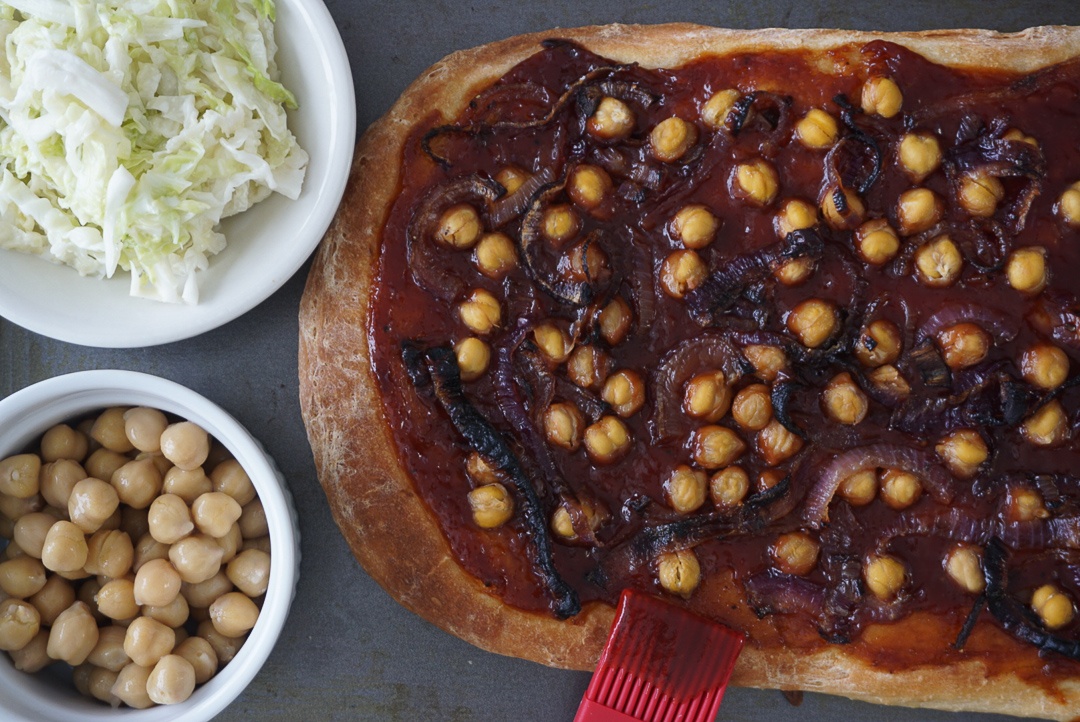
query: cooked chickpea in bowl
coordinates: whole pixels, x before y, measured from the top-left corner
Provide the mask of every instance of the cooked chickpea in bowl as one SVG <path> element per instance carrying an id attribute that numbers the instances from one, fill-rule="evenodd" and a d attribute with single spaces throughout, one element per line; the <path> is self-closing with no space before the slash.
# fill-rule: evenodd
<path id="1" fill-rule="evenodd" d="M 210 719 L 236 697 L 266 659 L 284 624 L 294 590 L 298 561 L 295 519 L 283 480 L 261 446 L 225 412 L 186 388 L 145 374 L 94 370 L 48 380 L 0 401 L 0 566 L 0 697 L 12 719 L 104 719 L 119 705 L 141 710 L 167 704 L 170 710 L 146 719 Z"/>

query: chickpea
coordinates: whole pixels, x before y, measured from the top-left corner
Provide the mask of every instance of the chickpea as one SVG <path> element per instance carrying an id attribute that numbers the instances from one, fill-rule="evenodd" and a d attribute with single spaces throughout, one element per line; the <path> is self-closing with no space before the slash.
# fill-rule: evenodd
<path id="1" fill-rule="evenodd" d="M 586 428 L 584 442 L 587 454 L 592 461 L 597 464 L 607 464 L 612 463 L 623 457 L 630 450 L 631 442 L 629 431 L 625 425 L 618 417 L 608 415 Z"/>
<path id="2" fill-rule="evenodd" d="M 553 322 L 545 322 L 533 328 L 533 339 L 546 359 L 551 363 L 557 365 L 566 361 L 574 347 L 574 343 L 567 332 Z"/>
<path id="3" fill-rule="evenodd" d="M 673 218 L 670 225 L 670 233 L 673 238 L 681 241 L 684 247 L 690 249 L 700 249 L 706 247 L 714 240 L 720 224 L 716 216 L 704 205 L 686 205 L 679 210 Z"/>
<path id="4" fill-rule="evenodd" d="M 117 679 L 110 691 L 126 705 L 135 709 L 146 709 L 154 705 L 147 692 L 147 685 L 151 668 L 131 662 L 118 672 Z"/>
<path id="5" fill-rule="evenodd" d="M 855 344 L 853 350 L 856 357 L 865 367 L 872 368 L 895 362 L 900 356 L 902 339 L 899 328 L 891 321 L 880 319 L 872 322 L 864 328 Z"/>
<path id="6" fill-rule="evenodd" d="M 759 492 L 764 492 L 777 486 L 787 478 L 789 474 L 777 469 L 765 469 L 760 472 L 755 482 L 755 489 Z"/>
<path id="7" fill-rule="evenodd" d="M 48 570 L 60 572 L 74 572 L 82 569 L 86 561 L 88 552 L 87 545 L 83 531 L 70 521 L 57 521 L 50 528 L 42 548 L 42 561 Z"/>
<path id="8" fill-rule="evenodd" d="M 243 536 L 240 529 L 239 519 L 236 523 L 232 524 L 226 534 L 221 537 L 216 538 L 217 543 L 223 552 L 221 563 L 224 565 L 234 558 L 243 543 Z"/>
<path id="9" fill-rule="evenodd" d="M 40 511 L 44 508 L 42 496 L 38 495 L 24 499 L 0 494 L 0 517 L 9 521 L 18 519 L 27 514 Z"/>
<path id="10" fill-rule="evenodd" d="M 560 247 L 577 235 L 581 228 L 581 220 L 571 206 L 564 204 L 557 204 L 551 206 L 544 211 L 541 223 L 541 232 L 544 238 L 556 246 Z"/>
<path id="11" fill-rule="evenodd" d="M 683 401 L 683 410 L 690 417 L 714 423 L 724 416 L 730 407 L 732 399 L 731 390 L 722 371 L 714 371 L 699 374 L 686 383 Z"/>
<path id="12" fill-rule="evenodd" d="M 872 468 L 854 473 L 843 480 L 838 488 L 837 493 L 851 505 L 856 507 L 868 505 L 873 501 L 877 494 L 878 484 L 876 473 Z"/>
<path id="13" fill-rule="evenodd" d="M 497 280 L 502 278 L 517 265 L 517 251 L 513 241 L 503 233 L 489 233 L 481 237 L 474 250 L 474 261 L 479 271 L 487 277 Z"/>
<path id="14" fill-rule="evenodd" d="M 126 636 L 126 628 L 116 625 L 111 625 L 99 629 L 99 635 L 98 642 L 88 656 L 86 661 L 98 667 L 115 672 L 118 672 L 131 661 L 122 647 Z"/>
<path id="15" fill-rule="evenodd" d="M 185 582 L 181 587 L 181 593 L 192 608 L 208 608 L 213 601 L 222 595 L 233 590 L 233 585 L 224 571 L 220 571 L 206 581 L 194 584 Z"/>
<path id="16" fill-rule="evenodd" d="M 690 291 L 701 285 L 706 279 L 708 275 L 708 269 L 701 257 L 694 250 L 680 250 L 672 253 L 663 261 L 660 272 L 660 281 L 665 293 L 674 298 L 681 299 Z"/>
<path id="17" fill-rule="evenodd" d="M 816 567 L 820 550 L 820 544 L 806 532 L 798 531 L 780 535 L 770 547 L 769 553 L 775 565 L 781 572 L 797 576 L 804 576 L 810 573 Z"/>
<path id="18" fill-rule="evenodd" d="M 240 592 L 230 592 L 219 597 L 210 607 L 210 618 L 215 628 L 220 634 L 230 637 L 237 637 L 245 634 L 254 627 L 259 615 L 259 609 L 250 598 Z"/>
<path id="19" fill-rule="evenodd" d="M 87 478 L 75 484 L 70 495 L 67 508 L 70 520 L 84 532 L 91 533 L 98 530 L 101 526 L 119 507 L 119 497 L 116 490 L 109 483 L 93 478 Z"/>
<path id="20" fill-rule="evenodd" d="M 487 369 L 490 362 L 491 353 L 488 345 L 478 338 L 468 337 L 459 342 L 454 347 L 462 381 L 473 381 L 480 377 Z"/>
<path id="21" fill-rule="evenodd" d="M 134 663 L 141 666 L 152 667 L 164 656 L 170 653 L 175 646 L 175 633 L 173 629 L 149 617 L 137 617 L 127 628 L 124 643 L 124 650 Z"/>
<path id="22" fill-rule="evenodd" d="M 694 125 L 676 116 L 672 116 L 658 123 L 650 133 L 649 139 L 650 149 L 653 157 L 663 162 L 672 163 L 683 157 L 686 153 L 697 141 L 698 132 Z"/>
<path id="23" fill-rule="evenodd" d="M 568 541 L 576 541 L 578 537 L 571 512 L 571 506 L 583 516 L 585 522 L 591 531 L 596 531 L 606 519 L 608 514 L 603 508 L 586 499 L 582 498 L 576 502 L 572 501 L 564 501 L 554 512 L 551 522 L 552 530 L 561 538 Z"/>
<path id="24" fill-rule="evenodd" d="M 66 509 L 71 490 L 77 482 L 90 476 L 80 463 L 72 460 L 63 459 L 42 465 L 40 472 L 40 494 L 49 505 L 62 509 Z"/>
<path id="25" fill-rule="evenodd" d="M 983 329 L 974 323 L 964 322 L 945 328 L 938 333 L 936 339 L 944 360 L 947 365 L 954 370 L 968 368 L 977 364 L 986 358 L 993 340 Z"/>
<path id="26" fill-rule="evenodd" d="M 728 428 L 715 425 L 707 425 L 696 430 L 690 437 L 689 444 L 691 456 L 695 463 L 706 469 L 717 469 L 728 466 L 741 456 L 746 448 L 746 444 L 735 432 Z"/>
<path id="27" fill-rule="evenodd" d="M 162 477 L 170 470 L 176 468 L 165 456 L 159 452 L 139 452 L 135 458 L 137 460 L 148 459 L 152 461 Z"/>
<path id="28" fill-rule="evenodd" d="M 767 386 L 763 384 L 753 384 L 742 389 L 736 394 L 732 404 L 732 415 L 737 424 L 745 430 L 758 431 L 764 428 L 772 418 L 772 406 L 770 392 Z"/>
<path id="29" fill-rule="evenodd" d="M 876 388 L 899 399 L 906 398 L 910 393 L 910 385 L 893 364 L 886 364 L 875 369 L 867 375 Z"/>
<path id="30" fill-rule="evenodd" d="M 719 130 L 725 126 L 730 113 L 740 98 L 739 92 L 734 89 L 725 89 L 715 93 L 706 101 L 701 110 L 701 119 L 706 126 L 714 130 Z"/>
<path id="31" fill-rule="evenodd" d="M 0 590 L 14 598 L 24 599 L 32 596 L 41 590 L 46 582 L 46 570 L 42 563 L 39 559 L 25 555 L 0 563 Z"/>
<path id="32" fill-rule="evenodd" d="M 47 643 L 49 635 L 49 631 L 45 629 L 39 629 L 38 633 L 25 645 L 19 649 L 8 651 L 15 669 L 32 674 L 39 672 L 54 661 L 47 656 Z"/>
<path id="33" fill-rule="evenodd" d="M 1074 228 L 1080 227 L 1080 181 L 1077 181 L 1064 191 L 1056 205 L 1055 209 L 1065 224 Z"/>
<path id="34" fill-rule="evenodd" d="M 815 225 L 818 221 L 817 208 L 809 202 L 796 198 L 785 201 L 775 216 L 772 224 L 779 238 L 784 239 L 792 232 L 809 228 Z"/>
<path id="35" fill-rule="evenodd" d="M 620 296 L 616 296 L 598 313 L 597 320 L 601 336 L 609 345 L 614 346 L 620 343 L 626 338 L 633 321 L 633 313 L 628 303 Z"/>
<path id="36" fill-rule="evenodd" d="M 169 559 L 184 582 L 195 583 L 205 581 L 218 573 L 224 553 L 213 537 L 197 534 L 185 538 L 171 546 L 168 553 Z"/>
<path id="37" fill-rule="evenodd" d="M 981 561 L 981 556 L 977 548 L 969 544 L 958 543 L 948 551 L 943 561 L 943 565 L 948 575 L 961 589 L 971 594 L 981 594 L 985 588 L 985 579 Z"/>
<path id="38" fill-rule="evenodd" d="M 97 442 L 106 449 L 123 454 L 130 452 L 135 448 L 126 436 L 124 415 L 128 409 L 120 407 L 114 407 L 105 410 L 95 419 L 89 433 L 90 438 Z"/>
<path id="39" fill-rule="evenodd" d="M 32 512 L 20 517 L 14 522 L 13 531 L 13 540 L 18 547 L 29 556 L 40 559 L 45 539 L 49 530 L 56 519 L 48 514 L 40 512 Z"/>
<path id="40" fill-rule="evenodd" d="M 764 159 L 759 158 L 750 162 L 737 165 L 732 174 L 730 186 L 733 192 L 756 205 L 767 206 L 774 201 L 779 191 L 779 179 L 775 168 Z"/>
<path id="41" fill-rule="evenodd" d="M 479 239 L 483 231 L 482 222 L 475 208 L 466 204 L 459 204 L 446 209 L 442 214 L 434 231 L 434 238 L 440 244 L 446 247 L 461 250 L 471 249 Z"/>
<path id="42" fill-rule="evenodd" d="M 514 166 L 506 166 L 496 173 L 495 180 L 505 189 L 507 196 L 514 193 L 529 179 L 530 174 L 518 167 Z"/>
<path id="43" fill-rule="evenodd" d="M 238 461 L 234 459 L 228 459 L 215 466 L 210 474 L 210 478 L 213 485 L 213 491 L 223 492 L 234 498 L 242 506 L 246 505 L 256 497 L 256 491 L 248 475 Z"/>
<path id="44" fill-rule="evenodd" d="M 269 526 L 264 506 L 260 499 L 256 498 L 243 507 L 241 516 L 237 524 L 242 538 L 247 539 L 269 535 Z"/>
<path id="45" fill-rule="evenodd" d="M 0 602 L 0 650 L 11 652 L 20 650 L 27 646 L 38 634 L 40 630 L 40 616 L 37 610 L 28 602 L 14 598 L 9 598 Z"/>
<path id="46" fill-rule="evenodd" d="M 267 591 L 271 566 L 271 558 L 269 554 L 260 550 L 250 549 L 241 552 L 228 563 L 226 575 L 237 589 L 253 598 L 260 596 Z M 495 507 L 508 507 L 511 514 L 513 502 L 504 486 L 501 495 L 497 490 L 493 490 L 496 504 L 491 504 L 485 501 L 481 506 L 491 509 Z M 473 499 L 470 495 L 470 506 L 473 506 Z M 502 486 L 496 483 L 490 486 Z M 506 499 L 498 499 L 502 495 Z M 508 520 L 507 516 L 501 524 Z M 483 526 L 478 520 L 478 525 Z"/>
<path id="47" fill-rule="evenodd" d="M 85 463 L 85 472 L 81 478 L 91 477 L 109 481 L 117 471 L 131 460 L 125 455 L 103 448 L 99 448 L 91 453 Z"/>
<path id="48" fill-rule="evenodd" d="M 1058 629 L 1065 626 L 1071 622 L 1075 616 L 1075 607 L 1072 599 L 1062 590 L 1051 584 L 1047 584 L 1036 589 L 1032 596 L 1031 607 L 1040 617 L 1045 627 L 1049 629 Z"/>
<path id="49" fill-rule="evenodd" d="M 977 171 L 965 174 L 961 177 L 958 192 L 958 201 L 960 205 L 969 215 L 979 218 L 987 218 L 993 216 L 999 202 L 1003 199 L 1005 192 L 1004 186 L 999 179 L 984 172 Z"/>
<path id="50" fill-rule="evenodd" d="M 120 502 L 137 509 L 147 508 L 161 492 L 163 482 L 162 475 L 151 459 L 132 460 L 113 472 L 111 482 Z M 163 436 L 163 445 L 166 443 Z"/>
<path id="51" fill-rule="evenodd" d="M 1064 442 L 1068 438 L 1070 430 L 1067 416 L 1063 406 L 1058 400 L 1054 399 L 1043 406 L 1022 423 L 1022 432 L 1029 442 L 1036 446 L 1049 447 L 1056 446 Z"/>
<path id="52" fill-rule="evenodd" d="M 41 459 L 35 454 L 20 454 L 0 460 L 0 494 L 5 494 L 20 499 L 31 498 L 39 493 L 39 476 L 41 469 Z"/>
<path id="53" fill-rule="evenodd" d="M 575 405 L 565 402 L 557 402 L 550 405 L 543 415 L 543 422 L 546 439 L 552 444 L 574 452 L 578 449 L 583 439 L 585 424 L 585 420 L 579 409 Z"/>
<path id="54" fill-rule="evenodd" d="M 823 409 L 828 417 L 837 423 L 849 425 L 856 425 L 864 419 L 869 409 L 869 402 L 867 397 L 854 381 L 849 372 L 843 372 L 832 378 L 823 391 L 821 399 Z"/>
<path id="55" fill-rule="evenodd" d="M 748 345 L 743 349 L 743 353 L 747 360 L 754 368 L 756 376 L 763 381 L 770 383 L 774 382 L 787 365 L 786 355 L 782 349 L 776 346 L 760 345 Z"/>
<path id="56" fill-rule="evenodd" d="M 195 525 L 201 532 L 215 538 L 220 538 L 226 535 L 242 513 L 242 506 L 229 495 L 222 492 L 212 492 L 202 495 L 192 504 L 191 515 Z"/>
<path id="57" fill-rule="evenodd" d="M 657 559 L 657 574 L 661 585 L 666 591 L 688 599 L 701 581 L 701 570 L 699 561 L 692 549 L 681 549 L 673 552 L 662 552 Z"/>
<path id="58" fill-rule="evenodd" d="M 160 451 L 160 438 L 169 424 L 165 416 L 160 410 L 144 407 L 128 409 L 123 415 L 125 435 L 134 448 L 144 452 L 155 452 Z"/>
<path id="59" fill-rule="evenodd" d="M 99 639 L 99 632 L 96 621 L 88 605 L 78 600 L 70 607 L 59 615 L 52 626 L 47 647 L 47 653 L 50 658 L 63 661 L 74 666 L 82 664 L 97 644 Z"/>
<path id="60" fill-rule="evenodd" d="M 627 418 L 638 412 L 645 402 L 645 382 L 637 372 L 623 369 L 608 377 L 603 386 L 601 393 L 601 397 L 620 417 Z"/>
<path id="61" fill-rule="evenodd" d="M 153 501 L 149 508 L 148 521 L 149 533 L 156 540 L 164 544 L 172 544 L 191 533 L 195 527 L 191 514 L 183 498 L 174 494 L 162 494 Z M 198 497 L 199 498 L 214 492 L 209 491 Z M 209 478 L 205 482 L 209 486 Z"/>
<path id="62" fill-rule="evenodd" d="M 808 257 L 802 257 L 788 260 L 777 266 L 773 272 L 774 277 L 783 284 L 790 287 L 798 286 L 808 280 L 815 270 L 816 264 L 814 260 Z"/>
<path id="63" fill-rule="evenodd" d="M 579 165 L 572 171 L 567 187 L 567 193 L 578 206 L 588 210 L 596 208 L 611 191 L 613 186 L 610 176 L 601 168 L 590 165 Z"/>
<path id="64" fill-rule="evenodd" d="M 471 480 L 476 484 L 485 484 L 494 483 L 500 480 L 501 476 L 499 471 L 490 465 L 486 459 L 477 452 L 471 452 L 466 461 L 466 472 Z"/>
<path id="65" fill-rule="evenodd" d="M 795 137 L 806 147 L 812 149 L 822 149 L 830 147 L 835 144 L 839 135 L 839 129 L 836 119 L 824 110 L 813 108 L 797 124 L 795 130 Z"/>
<path id="66" fill-rule="evenodd" d="M 114 620 L 123 621 L 132 619 L 138 615 L 140 610 L 134 596 L 134 581 L 126 578 L 112 580 L 101 586 L 93 598 L 99 612 L 109 618 Z M 84 583 L 83 588 L 88 587 Z"/>
<path id="67" fill-rule="evenodd" d="M 765 428 L 758 433 L 756 444 L 758 454 L 768 466 L 776 466 L 796 454 L 802 449 L 803 443 L 802 439 L 787 429 L 774 418 Z"/>
<path id="68" fill-rule="evenodd" d="M 917 234 L 930 229 L 940 221 L 944 211 L 944 205 L 940 198 L 931 190 L 919 187 L 905 191 L 900 195 L 896 209 L 896 215 L 900 233 L 906 236 Z"/>
<path id="69" fill-rule="evenodd" d="M 882 601 L 888 601 L 896 597 L 906 582 L 907 576 L 907 571 L 903 562 L 891 555 L 883 555 L 879 556 L 871 556 L 866 562 L 863 569 L 864 580 L 871 593 Z"/>
<path id="70" fill-rule="evenodd" d="M 195 671 L 190 661 L 178 655 L 172 654 L 167 654 L 158 661 L 148 676 L 146 688 L 148 697 L 157 704 L 175 704 L 183 702 L 189 698 L 194 690 L 196 684 Z"/>
<path id="71" fill-rule="evenodd" d="M 732 508 L 741 504 L 749 490 L 749 476 L 740 466 L 729 466 L 713 474 L 709 481 L 709 492 L 715 506 L 720 509 Z"/>
<path id="72" fill-rule="evenodd" d="M 708 480 L 705 472 L 686 465 L 679 465 L 668 476 L 664 482 L 664 490 L 669 506 L 675 511 L 681 514 L 688 514 L 694 512 L 705 503 Z"/>
<path id="73" fill-rule="evenodd" d="M 1070 360 L 1063 350 L 1050 344 L 1040 343 L 1025 350 L 1022 356 L 1021 367 L 1023 378 L 1031 384 L 1043 390 L 1051 391 L 1057 388 L 1067 379 L 1070 369 Z"/>
<path id="74" fill-rule="evenodd" d="M 923 244 L 915 251 L 915 259 L 916 269 L 919 280 L 927 286 L 936 287 L 945 287 L 951 285 L 959 278 L 963 264 L 963 259 L 955 243 L 947 236 L 940 236 Z"/>
<path id="75" fill-rule="evenodd" d="M 106 530 L 102 529 L 92 535 L 87 544 L 88 548 L 87 560 L 84 567 L 87 572 L 93 574 L 98 574 L 113 578 L 125 576 L 132 568 L 134 552 L 132 541 L 127 533 L 117 530 Z"/>
<path id="76" fill-rule="evenodd" d="M 826 188 L 820 200 L 820 206 L 823 217 L 829 226 L 837 230 L 852 230 L 863 223 L 866 211 L 864 202 L 855 192 L 838 185 Z"/>
<path id="77" fill-rule="evenodd" d="M 913 504 L 920 498 L 922 491 L 922 483 L 918 477 L 906 471 L 895 469 L 886 469 L 881 475 L 881 498 L 887 505 L 896 510 L 901 510 L 907 508 Z"/>
<path id="78" fill-rule="evenodd" d="M 920 183 L 940 166 L 942 155 L 941 147 L 936 137 L 929 133 L 907 133 L 901 138 L 898 155 L 902 169 L 913 182 Z"/>
<path id="79" fill-rule="evenodd" d="M 490 292 L 479 288 L 473 290 L 467 299 L 458 305 L 458 315 L 465 326 L 475 333 L 482 336 L 490 333 L 500 325 L 501 319 L 501 308 L 498 300 Z"/>
<path id="80" fill-rule="evenodd" d="M 1045 249 L 1038 247 L 1028 247 L 1014 250 L 1008 260 L 1006 270 L 1007 278 L 1011 287 L 1023 293 L 1036 294 L 1043 290 L 1047 283 L 1046 254 Z"/>
<path id="81" fill-rule="evenodd" d="M 973 476 L 989 456 L 989 450 L 986 443 L 980 434 L 972 429 L 961 429 L 946 436 L 936 445 L 935 450 L 952 473 L 961 478 L 969 478 Z"/>
<path id="82" fill-rule="evenodd" d="M 162 489 L 162 495 L 176 495 L 187 504 L 192 503 L 199 495 L 213 490 L 212 482 L 201 467 L 190 471 L 181 470 L 177 467 L 173 467 L 164 474 Z M 125 509 L 126 514 L 129 509 Z"/>
<path id="83" fill-rule="evenodd" d="M 180 592 L 181 579 L 180 575 L 170 562 L 164 559 L 156 559 L 147 562 L 137 571 L 134 582 L 134 594 L 135 602 L 140 605 L 159 606 L 165 606 L 171 603 Z"/>
<path id="84" fill-rule="evenodd" d="M 903 96 L 898 84 L 892 79 L 884 76 L 875 76 L 867 79 L 862 88 L 861 97 L 861 104 L 863 111 L 869 115 L 878 115 L 884 118 L 891 118 L 901 111 Z"/>
<path id="85" fill-rule="evenodd" d="M 892 260 L 896 255 L 900 246 L 900 240 L 897 233 L 884 218 L 866 221 L 855 231 L 855 243 L 864 260 L 873 265 L 882 265 Z"/>
<path id="86" fill-rule="evenodd" d="M 62 459 L 80 461 L 85 458 L 89 450 L 89 440 L 87 436 L 65 424 L 58 424 L 48 429 L 43 436 L 40 444 L 41 460 L 47 464 Z"/>
<path id="87" fill-rule="evenodd" d="M 1018 142 L 1026 143 L 1036 148 L 1040 147 L 1038 141 L 1033 137 L 1026 134 L 1018 128 L 1011 128 L 1002 136 L 1004 140 Z"/>
<path id="88" fill-rule="evenodd" d="M 803 345 L 809 348 L 818 348 L 831 338 L 839 326 L 836 304 L 828 300 L 812 298 L 800 303 L 788 313 L 786 321 L 787 327 Z"/>
<path id="89" fill-rule="evenodd" d="M 110 692 L 115 683 L 119 673 L 90 665 L 90 669 L 86 683 L 87 691 L 91 697 L 103 702 L 119 705 L 120 700 Z"/>
<path id="90" fill-rule="evenodd" d="M 28 599 L 39 613 L 42 625 L 47 626 L 53 625 L 59 614 L 69 607 L 77 600 L 74 588 L 70 582 L 57 575 L 51 575 L 47 579 L 43 587 Z"/>
<path id="91" fill-rule="evenodd" d="M 200 637 L 190 637 L 177 645 L 174 654 L 181 656 L 191 664 L 195 673 L 195 684 L 204 684 L 216 674 L 218 667 L 218 660 L 213 648 L 207 640 Z"/>
<path id="92" fill-rule="evenodd" d="M 159 606 L 149 605 L 143 605 L 141 611 L 144 616 L 160 622 L 171 628 L 179 628 L 189 619 L 189 606 L 185 598 L 178 593 L 169 604 Z"/>
<path id="93" fill-rule="evenodd" d="M 634 130 L 636 119 L 633 112 L 627 104 L 615 98 L 605 96 L 601 100 L 592 116 L 587 120 L 586 129 L 595 137 L 602 140 L 616 140 L 628 137 Z"/>
<path id="94" fill-rule="evenodd" d="M 148 533 L 137 540 L 134 546 L 134 553 L 132 570 L 136 572 L 147 562 L 156 559 L 168 559 L 169 545 L 160 542 L 153 538 L 152 534 Z"/>

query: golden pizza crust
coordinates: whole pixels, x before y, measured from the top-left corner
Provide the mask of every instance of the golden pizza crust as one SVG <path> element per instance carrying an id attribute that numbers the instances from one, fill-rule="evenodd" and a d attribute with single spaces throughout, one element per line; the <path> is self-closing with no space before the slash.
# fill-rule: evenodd
<path id="1" fill-rule="evenodd" d="M 383 117 L 361 137 L 343 203 L 316 256 L 301 304 L 299 374 L 302 409 L 319 476 L 338 524 L 365 570 L 404 606 L 447 631 L 483 649 L 565 668 L 591 671 L 608 634 L 614 609 L 602 604 L 591 604 L 567 622 L 506 606 L 456 563 L 433 515 L 414 492 L 386 424 L 368 347 L 369 300 L 376 272 L 382 229 L 399 186 L 403 148 L 409 134 L 436 109 L 446 120 L 457 116 L 477 91 L 538 50 L 543 39 L 556 37 L 578 41 L 602 56 L 649 67 L 674 67 L 705 55 L 784 49 L 816 51 L 881 39 L 899 43 L 938 63 L 1024 72 L 1080 55 L 1080 27 L 1040 27 L 1013 34 L 963 30 L 886 34 L 825 30 L 724 30 L 684 24 L 654 26 L 596 26 L 525 35 L 452 54 L 423 73 Z M 988 676 L 980 661 L 893 671 L 876 667 L 843 646 L 824 646 L 812 652 L 750 646 L 741 655 L 733 681 L 738 685 L 825 692 L 878 703 L 1070 719 L 1080 713 L 1080 678 L 1052 686 L 1027 682 L 1012 673 Z M 821 55 L 823 69 L 844 61 Z"/>

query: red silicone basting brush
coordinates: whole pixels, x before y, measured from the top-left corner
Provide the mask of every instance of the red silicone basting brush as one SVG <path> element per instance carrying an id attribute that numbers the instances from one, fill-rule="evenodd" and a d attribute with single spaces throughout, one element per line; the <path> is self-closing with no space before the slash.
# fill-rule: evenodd
<path id="1" fill-rule="evenodd" d="M 744 639 L 742 635 L 722 625 L 704 619 L 660 599 L 626 589 L 620 599 L 611 633 L 575 718 L 575 722 L 713 722 Z"/>

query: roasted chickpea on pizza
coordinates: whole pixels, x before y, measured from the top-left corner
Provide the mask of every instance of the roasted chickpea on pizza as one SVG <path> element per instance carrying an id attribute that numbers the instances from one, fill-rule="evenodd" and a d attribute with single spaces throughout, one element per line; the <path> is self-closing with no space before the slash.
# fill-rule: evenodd
<path id="1" fill-rule="evenodd" d="M 569 668 L 592 668 L 623 588 L 659 594 L 748 634 L 735 683 L 830 692 L 879 702 L 1071 719 L 1080 704 L 1080 452 L 1076 427 L 1080 401 L 1073 361 L 1080 349 L 1080 146 L 1080 31 L 1044 27 L 1013 35 L 963 31 L 884 35 L 831 31 L 730 31 L 678 26 L 590 28 L 517 38 L 451 56 L 424 75 L 361 140 L 346 201 L 313 266 L 301 310 L 301 395 L 317 466 L 338 521 L 364 567 L 408 608 L 483 648 Z"/>

